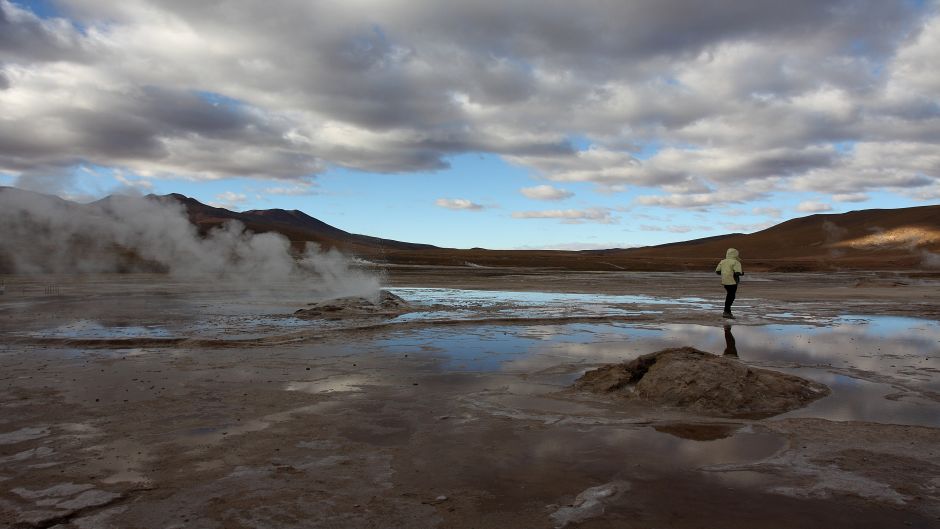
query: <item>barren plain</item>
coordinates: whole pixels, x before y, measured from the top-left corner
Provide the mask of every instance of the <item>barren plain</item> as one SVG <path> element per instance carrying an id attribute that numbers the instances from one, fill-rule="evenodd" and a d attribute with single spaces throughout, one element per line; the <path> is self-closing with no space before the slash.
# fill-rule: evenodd
<path id="1" fill-rule="evenodd" d="M 533 268 L 396 266 L 384 270 L 387 288 L 415 308 L 402 314 L 302 317 L 293 314 L 313 302 L 302 284 L 265 288 L 171 280 L 162 275 L 6 276 L 0 314 L 0 523 L 4 527 L 110 528 L 286 528 L 317 527 L 498 528 L 581 527 L 653 528 L 940 527 L 940 275 L 920 273 L 759 273 L 746 275 L 735 305 L 736 321 L 721 319 L 722 290 L 714 275 L 701 273 L 571 272 Z M 826 385 L 832 393 L 802 408 L 764 419 L 716 417 L 575 391 L 571 384 L 586 371 L 667 348 L 687 346 L 729 357 L 750 367 L 782 372 Z"/>

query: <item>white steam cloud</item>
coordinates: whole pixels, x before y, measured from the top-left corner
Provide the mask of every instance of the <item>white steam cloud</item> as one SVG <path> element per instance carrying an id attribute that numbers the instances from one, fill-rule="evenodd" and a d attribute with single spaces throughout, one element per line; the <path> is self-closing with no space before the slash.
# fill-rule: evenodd
<path id="1" fill-rule="evenodd" d="M 0 191 L 0 271 L 23 274 L 58 274 L 157 271 L 164 272 L 175 278 L 220 281 L 253 288 L 263 288 L 287 281 L 298 282 L 313 295 L 324 298 L 352 295 L 376 297 L 381 286 L 377 274 L 353 268 L 349 259 L 334 249 L 325 253 L 315 244 L 309 243 L 301 256 L 294 256 L 288 239 L 277 233 L 251 233 L 238 221 L 228 222 L 202 236 L 188 218 L 182 206 L 171 200 L 159 200 L 128 196 L 114 196 L 90 205 L 79 205 L 49 196 L 8 189 Z"/>
<path id="2" fill-rule="evenodd" d="M 844 255 L 844 251 L 834 248 L 833 245 L 843 240 L 848 233 L 847 229 L 839 226 L 831 221 L 826 220 L 822 223 L 822 227 L 825 238 L 825 244 L 829 247 L 828 252 L 829 257 L 834 258 L 840 257 Z"/>
<path id="3" fill-rule="evenodd" d="M 921 250 L 921 264 L 924 268 L 933 269 L 940 269 L 940 254 L 934 253 L 927 250 Z"/>

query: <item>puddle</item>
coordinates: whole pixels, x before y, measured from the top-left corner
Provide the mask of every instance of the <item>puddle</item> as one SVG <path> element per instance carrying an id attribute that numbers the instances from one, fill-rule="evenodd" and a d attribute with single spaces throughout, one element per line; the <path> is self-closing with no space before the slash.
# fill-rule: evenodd
<path id="1" fill-rule="evenodd" d="M 30 333 L 28 335 L 35 338 L 108 340 L 187 337 L 214 339 L 230 339 L 235 340 L 259 338 L 311 326 L 311 322 L 293 317 L 277 316 L 217 316 L 194 322 L 165 325 L 112 325 L 90 320 L 79 320 L 63 325 Z"/>
<path id="2" fill-rule="evenodd" d="M 604 429 L 594 432 L 598 437 L 594 441 L 569 439 L 568 444 L 569 450 L 575 450 L 579 453 L 591 452 L 592 445 L 605 447 L 597 452 L 609 455 L 614 446 L 620 445 L 630 455 L 640 453 L 647 456 L 661 457 L 669 462 L 657 461 L 656 466 L 695 467 L 759 460 L 770 456 L 785 447 L 786 442 L 783 437 L 777 434 L 744 430 L 722 438 L 709 440 L 698 440 L 686 439 L 650 428 L 634 429 Z"/>
<path id="3" fill-rule="evenodd" d="M 780 418 L 803 417 L 823 417 L 827 419 L 839 421 L 856 420 L 897 424 L 906 424 L 936 427 L 940 425 L 940 402 L 925 397 L 917 393 L 906 391 L 891 384 L 875 382 L 818 369 L 783 369 L 782 371 L 818 381 L 828 385 L 833 393 L 829 398 L 824 398 L 812 403 L 806 407 L 778 416 Z"/>
<path id="4" fill-rule="evenodd" d="M 471 290 L 439 288 L 394 288 L 388 290 L 414 305 L 427 308 L 431 310 L 406 314 L 395 318 L 393 322 L 431 321 L 441 319 L 483 319 L 497 317 L 508 317 L 526 319 L 569 317 L 614 316 L 624 316 L 648 314 L 661 314 L 662 310 L 648 310 L 640 307 L 659 306 L 674 306 L 693 307 L 700 310 L 713 310 L 717 305 L 705 299 L 692 297 L 674 298 L 660 298 L 642 295 L 606 295 L 600 294 Z"/>
<path id="5" fill-rule="evenodd" d="M 935 399 L 940 389 L 940 323 L 902 317 L 846 316 L 825 327 L 801 324 L 720 327 L 686 324 L 652 326 L 597 324 L 575 324 L 516 326 L 482 325 L 472 329 L 434 328 L 393 332 L 370 344 L 380 353 L 400 355 L 411 353 L 423 354 L 437 359 L 440 371 L 497 372 L 545 378 L 544 382 L 561 388 L 597 364 L 626 361 L 664 348 L 690 345 L 716 354 L 731 353 L 749 365 L 783 371 L 824 383 L 833 390 L 832 395 L 783 417 L 794 416 L 932 426 L 940 426 L 940 404 Z"/>
<path id="6" fill-rule="evenodd" d="M 89 339 L 117 339 L 140 338 L 167 338 L 173 335 L 170 331 L 163 327 L 155 325 L 151 326 L 107 326 L 95 321 L 87 320 L 78 320 L 73 322 L 53 328 L 33 333 L 33 337 L 48 338 Z"/>
<path id="7" fill-rule="evenodd" d="M 830 385 L 834 394 L 792 414 L 841 420 L 859 420 L 940 426 L 937 397 L 940 392 L 940 323 L 905 317 L 847 315 L 821 318 L 801 314 L 800 306 L 778 305 L 742 325 L 740 321 L 726 328 L 695 324 L 609 323 L 547 323 L 538 319 L 663 314 L 654 320 L 677 321 L 671 317 L 717 310 L 716 303 L 700 297 L 658 298 L 653 296 L 475 290 L 436 288 L 394 288 L 389 291 L 427 310 L 397 317 L 377 338 L 357 338 L 354 344 L 380 355 L 421 355 L 434 361 L 436 369 L 445 372 L 494 372 L 531 377 L 552 387 L 564 386 L 596 364 L 626 361 L 667 347 L 691 346 L 718 354 L 731 353 L 749 365 L 791 372 Z M 186 337 L 228 339 L 250 339 L 313 328 L 329 329 L 332 324 L 295 318 L 285 311 L 285 300 L 249 299 L 247 303 L 201 302 L 199 297 L 186 306 L 199 314 L 193 319 L 170 319 L 156 326 L 149 317 L 144 322 L 84 315 L 84 319 L 28 333 L 36 337 L 75 339 L 122 339 Z M 356 391 L 357 383 L 296 381 L 289 389 L 318 393 L 328 391 Z M 306 342 L 303 347 L 312 355 L 333 356 L 353 353 L 349 344 Z M 456 319 L 481 321 L 471 326 L 406 326 L 398 323 Z M 512 326 L 485 320 L 503 318 L 522 319 Z M 146 350 L 122 349 L 121 357 L 145 354 Z M 151 394 L 142 391 L 123 398 L 143 398 Z"/>
<path id="8" fill-rule="evenodd" d="M 731 326 L 736 347 L 742 360 L 752 363 L 783 367 L 793 366 L 834 368 L 869 373 L 873 377 L 882 376 L 901 380 L 907 385 L 930 391 L 940 391 L 940 323 L 912 318 L 877 316 L 847 316 L 835 319 L 830 326 L 794 325 Z M 694 345 L 703 350 L 722 352 L 727 342 L 721 331 L 711 327 L 695 325 L 667 325 L 662 327 L 667 341 Z"/>
<path id="9" fill-rule="evenodd" d="M 734 424 L 711 423 L 666 423 L 653 426 L 656 431 L 669 434 L 682 439 L 687 439 L 697 441 L 713 441 L 727 438 L 733 436 L 740 426 Z"/>
<path id="10" fill-rule="evenodd" d="M 285 384 L 285 391 L 297 391 L 311 393 L 352 392 L 357 392 L 362 390 L 362 386 L 374 384 L 374 381 L 364 376 L 350 375 L 352 376 L 337 376 L 321 379 L 309 381 L 295 381 Z"/>
<path id="11" fill-rule="evenodd" d="M 475 456 L 469 465 L 463 443 L 435 443 L 435 458 L 442 468 L 460 469 L 456 472 L 429 477 L 432 483 L 436 479 L 449 477 L 457 482 L 447 485 L 458 487 L 479 487 L 507 502 L 541 496 L 557 501 L 559 492 L 574 494 L 578 492 L 577 483 L 590 482 L 601 483 L 629 475 L 672 475 L 689 469 L 718 465 L 746 463 L 770 457 L 786 446 L 786 440 L 780 435 L 763 432 L 741 431 L 720 439 L 703 441 L 685 439 L 644 427 L 637 428 L 616 426 L 575 427 L 562 425 L 543 430 L 529 430 L 507 439 L 499 445 L 499 450 L 485 450 Z M 463 441 L 468 444 L 485 446 L 485 440 L 475 438 L 471 435 Z"/>
<path id="12" fill-rule="evenodd" d="M 572 293 L 473 290 L 438 288 L 393 288 L 388 290 L 413 304 L 428 305 L 444 305 L 456 307 L 484 307 L 505 304 L 528 307 L 537 307 L 557 304 L 576 305 L 645 304 L 643 305 L 703 303 L 707 301 L 700 298 L 659 298 L 641 295 L 615 295 Z"/>
<path id="13" fill-rule="evenodd" d="M 369 323 L 406 324 L 432 324 L 457 321 L 495 324 L 505 320 L 530 321 L 547 320 L 639 319 L 643 320 L 681 318 L 720 311 L 717 300 L 694 297 L 665 298 L 645 295 L 607 295 L 601 294 L 471 290 L 439 288 L 393 288 L 387 291 L 402 297 L 420 310 L 385 320 L 376 320 Z M 346 320 L 306 319 L 294 317 L 292 312 L 306 303 L 291 304 L 285 300 L 253 299 L 241 300 L 237 303 L 204 303 L 196 296 L 187 304 L 180 302 L 171 310 L 161 307 L 159 324 L 130 324 L 94 313 L 62 325 L 12 332 L 38 339 L 71 339 L 116 340 L 182 338 L 230 340 L 255 340 L 307 330 L 332 331 L 362 324 L 362 320 L 354 318 Z M 761 319 L 772 322 L 819 324 L 828 323 L 812 316 L 793 312 L 772 310 L 764 314 Z M 132 313 L 151 310 L 144 300 L 136 300 L 128 311 Z M 745 314 L 750 305 L 747 299 L 741 298 L 737 304 Z"/>

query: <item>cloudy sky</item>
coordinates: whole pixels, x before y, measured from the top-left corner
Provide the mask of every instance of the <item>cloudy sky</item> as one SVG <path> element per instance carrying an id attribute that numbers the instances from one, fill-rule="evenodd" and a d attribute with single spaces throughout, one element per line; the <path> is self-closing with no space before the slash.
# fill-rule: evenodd
<path id="1" fill-rule="evenodd" d="M 178 192 L 230 209 L 297 208 L 349 232 L 449 246 L 588 248 L 652 244 L 761 228 L 811 213 L 940 203 L 940 0 L 704 0 L 481 0 L 454 2 L 403 0 L 284 1 L 0 0 L 0 183 L 82 199 L 129 189 L 159 193 Z"/>

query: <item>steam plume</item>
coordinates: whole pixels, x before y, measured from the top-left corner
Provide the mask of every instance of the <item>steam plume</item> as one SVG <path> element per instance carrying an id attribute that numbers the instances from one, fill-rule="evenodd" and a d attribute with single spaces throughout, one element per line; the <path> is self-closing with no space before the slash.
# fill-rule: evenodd
<path id="1" fill-rule="evenodd" d="M 833 247 L 833 245 L 841 241 L 845 237 L 848 232 L 848 230 L 830 221 L 827 220 L 823 222 L 822 227 L 825 238 L 825 244 L 829 247 L 828 254 L 830 258 L 837 258 L 842 256 L 844 252 Z"/>
<path id="2" fill-rule="evenodd" d="M 940 269 L 940 254 L 937 254 L 925 249 L 921 249 L 921 264 L 924 268 L 935 269 Z"/>
<path id="3" fill-rule="evenodd" d="M 321 297 L 352 295 L 375 296 L 381 284 L 377 275 L 352 268 L 348 259 L 335 250 L 324 252 L 315 244 L 309 244 L 299 260 L 292 255 L 289 240 L 277 233 L 250 233 L 237 221 L 229 222 L 202 237 L 189 220 L 182 205 L 174 201 L 130 196 L 116 196 L 85 206 L 65 201 L 54 197 L 7 188 L 0 191 L 0 269 L 22 274 L 54 274 L 161 271 L 175 278 L 212 280 L 261 287 L 285 281 L 304 281 L 304 287 Z"/>

